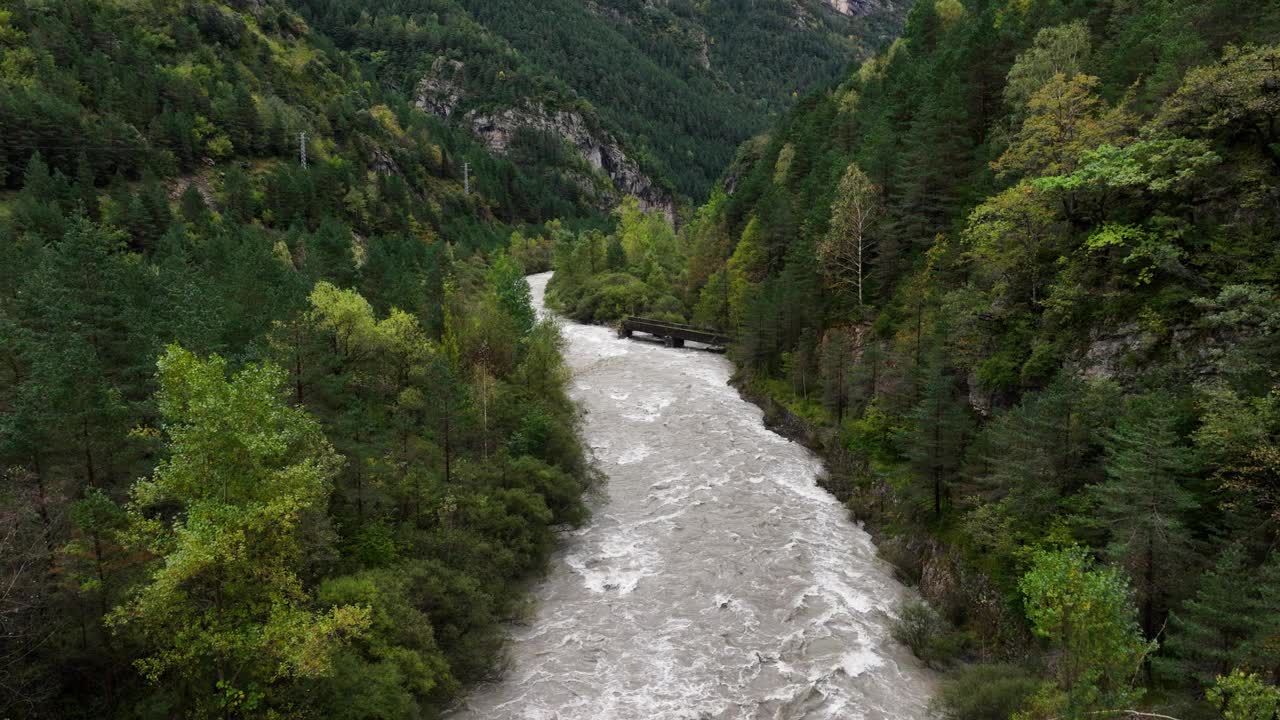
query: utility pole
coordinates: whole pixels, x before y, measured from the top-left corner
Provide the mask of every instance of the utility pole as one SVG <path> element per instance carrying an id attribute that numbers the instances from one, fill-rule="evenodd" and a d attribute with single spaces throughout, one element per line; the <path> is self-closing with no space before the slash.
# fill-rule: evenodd
<path id="1" fill-rule="evenodd" d="M 469 161 L 464 161 L 464 196 L 469 196 L 470 192 L 469 175 Z"/>
<path id="2" fill-rule="evenodd" d="M 300 163 L 304 170 L 307 166 L 307 133 L 302 131 L 299 135 L 300 157 Z"/>

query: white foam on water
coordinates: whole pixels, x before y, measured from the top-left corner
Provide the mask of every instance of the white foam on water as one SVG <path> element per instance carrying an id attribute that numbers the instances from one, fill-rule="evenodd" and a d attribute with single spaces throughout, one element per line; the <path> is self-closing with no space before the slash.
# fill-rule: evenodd
<path id="1" fill-rule="evenodd" d="M 889 626 L 896 604 L 908 594 L 876 556 L 873 544 L 838 501 L 815 484 L 823 466 L 808 450 L 765 429 L 760 409 L 743 401 L 728 383 L 732 366 L 721 356 L 695 350 L 673 351 L 653 343 L 618 340 L 611 329 L 559 322 L 568 342 L 566 361 L 574 375 L 570 394 L 584 409 L 583 437 L 608 480 L 587 526 L 566 532 L 546 579 L 536 587 L 534 618 L 512 631 L 509 670 L 501 681 L 475 688 L 453 715 L 468 720 L 793 720 L 804 718 L 915 720 L 925 717 L 934 678 L 890 638 Z M 529 279 L 539 309 L 547 275 Z"/>
<path id="2" fill-rule="evenodd" d="M 637 463 L 649 457 L 653 454 L 653 449 L 643 444 L 636 444 L 625 448 L 614 458 L 613 462 L 620 465 L 625 465 Z"/>
<path id="3" fill-rule="evenodd" d="M 603 593 L 613 591 L 624 595 L 633 592 L 644 578 L 654 573 L 659 563 L 659 558 L 646 537 L 630 528 L 618 528 L 609 532 L 595 542 L 569 552 L 564 558 L 567 565 L 581 577 L 583 585 L 592 593 Z"/>
<path id="4" fill-rule="evenodd" d="M 884 664 L 884 659 L 869 648 L 860 648 L 846 653 L 842 656 L 840 667 L 849 677 L 857 677 L 869 670 L 879 667 Z"/>

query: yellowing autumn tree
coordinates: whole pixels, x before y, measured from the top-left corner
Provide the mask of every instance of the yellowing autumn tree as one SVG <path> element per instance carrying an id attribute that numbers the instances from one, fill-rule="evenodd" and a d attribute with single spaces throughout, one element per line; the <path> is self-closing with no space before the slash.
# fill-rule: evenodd
<path id="1" fill-rule="evenodd" d="M 868 176 L 855 164 L 850 164 L 844 173 L 833 205 L 830 227 L 826 236 L 817 246 L 818 257 L 824 277 L 831 286 L 856 291 L 859 305 L 864 303 L 866 270 L 870 260 L 872 245 L 871 230 L 882 210 L 877 189 Z"/>
<path id="2" fill-rule="evenodd" d="M 112 624 L 142 640 L 146 649 L 136 666 L 147 679 L 169 689 L 178 705 L 173 714 L 188 717 L 269 717 L 291 681 L 329 674 L 334 653 L 369 624 L 369 609 L 345 605 L 318 612 L 299 575 L 303 562 L 302 517 L 323 510 L 341 461 L 312 417 L 283 401 L 286 373 L 272 364 L 251 365 L 228 379 L 226 361 L 216 356 L 204 359 L 173 345 L 159 361 L 159 405 L 170 455 L 149 476 L 133 485 L 128 534 L 134 546 L 157 556 L 148 580 L 110 616 Z"/>
<path id="3" fill-rule="evenodd" d="M 1084 153 L 1105 144 L 1123 145 L 1136 121 L 1124 106 L 1110 107 L 1097 95 L 1098 77 L 1080 74 L 1071 77 L 1059 72 L 1032 95 L 1027 105 L 1028 116 L 1010 147 L 992 166 L 1001 176 L 1032 177 L 1069 174 L 1074 171 Z"/>

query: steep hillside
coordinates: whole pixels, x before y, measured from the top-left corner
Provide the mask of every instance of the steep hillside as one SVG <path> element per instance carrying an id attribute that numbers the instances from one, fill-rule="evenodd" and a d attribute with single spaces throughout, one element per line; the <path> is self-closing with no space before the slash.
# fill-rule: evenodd
<path id="1" fill-rule="evenodd" d="M 938 699 L 947 717 L 1111 717 L 1120 709 L 1146 708 L 1177 717 L 1237 717 L 1233 697 L 1276 697 L 1280 670 L 1280 404 L 1280 45 L 1280 11 L 1274 3 L 1041 0 L 939 0 L 914 7 L 902 38 L 829 91 L 806 97 L 768 136 L 744 145 L 718 190 L 676 239 L 634 214 L 610 237 L 587 232 L 559 248 L 552 298 L 577 317 L 599 321 L 630 313 L 654 313 L 732 329 L 743 389 L 767 407 L 771 419 L 824 452 L 832 462 L 831 488 L 881 535 L 882 547 L 934 604 L 903 611 L 902 637 L 932 664 L 963 667 Z"/>
<path id="2" fill-rule="evenodd" d="M 657 207 L 674 195 L 703 198 L 739 143 L 764 128 L 774 114 L 790 105 L 796 94 L 831 81 L 849 62 L 888 40 L 900 24 L 905 3 L 866 3 L 849 8 L 849 16 L 814 0 L 777 3 L 719 1 L 707 3 L 555 0 L 539 3 L 467 0 L 354 3 L 343 0 L 299 0 L 299 4 L 324 32 L 368 62 L 374 73 L 406 88 L 418 88 L 418 104 L 440 115 L 462 120 L 499 149 L 519 132 L 532 137 L 550 132 L 568 140 L 597 168 L 614 178 L 617 188 Z"/>
<path id="3" fill-rule="evenodd" d="M 434 718 L 462 687 L 491 673 L 502 651 L 501 621 L 517 611 L 523 580 L 542 566 L 554 544 L 553 527 L 580 520 L 587 469 L 578 444 L 554 327 L 536 324 L 519 257 L 532 269 L 546 262 L 546 233 L 597 213 L 581 163 L 562 153 L 500 159 L 467 133 L 415 109 L 397 89 L 366 81 L 358 66 L 281 1 L 34 0 L 6 3 L 0 13 L 0 275 L 0 716 L 11 718 Z"/>

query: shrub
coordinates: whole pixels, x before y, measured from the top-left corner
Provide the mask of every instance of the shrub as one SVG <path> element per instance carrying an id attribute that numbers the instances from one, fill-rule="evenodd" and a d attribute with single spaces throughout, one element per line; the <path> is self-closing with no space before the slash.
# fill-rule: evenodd
<path id="1" fill-rule="evenodd" d="M 1008 720 L 1040 687 L 1041 681 L 1022 668 L 1006 664 L 980 664 L 967 666 L 956 670 L 940 687 L 931 704 L 931 714 L 944 720 Z"/>
<path id="2" fill-rule="evenodd" d="M 953 627 L 926 603 L 913 599 L 902 606 L 892 629 L 893 637 L 911 649 L 913 653 L 930 667 L 945 666 L 957 658 L 964 650 L 968 639 L 966 635 Z"/>
<path id="3" fill-rule="evenodd" d="M 586 284 L 577 301 L 570 304 L 569 298 L 564 298 L 569 306 L 565 309 L 572 318 L 583 322 L 605 322 L 639 314 L 653 303 L 656 294 L 647 284 L 631 275 L 624 273 L 611 273 L 593 278 Z"/>

